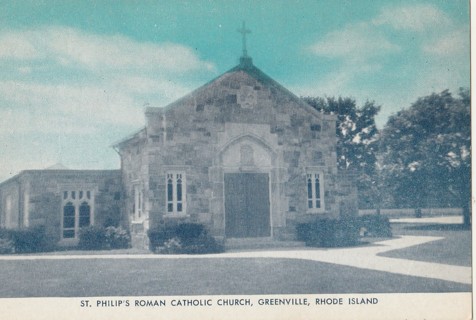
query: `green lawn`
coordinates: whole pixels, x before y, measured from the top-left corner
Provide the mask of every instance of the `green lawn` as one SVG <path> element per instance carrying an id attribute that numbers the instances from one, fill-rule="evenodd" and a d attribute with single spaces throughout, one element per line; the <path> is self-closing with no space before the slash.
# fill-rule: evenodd
<path id="1" fill-rule="evenodd" d="M 444 237 L 446 239 L 431 242 L 424 244 L 403 249 L 390 251 L 380 254 L 380 256 L 413 260 L 471 267 L 471 245 L 472 247 L 471 231 L 463 229 L 461 225 L 443 225 L 400 224 L 396 224 L 392 224 L 392 228 L 394 235 L 411 235 Z"/>
<path id="2" fill-rule="evenodd" d="M 199 258 L 197 259 L 108 259 L 0 261 L 0 297 L 59 297 L 82 296 L 136 296 L 189 295 L 246 294 L 312 294 L 335 293 L 383 293 L 432 292 L 470 292 L 471 286 L 431 279 L 406 276 L 311 261 L 287 259 L 249 258 L 233 258 L 213 259 Z"/>
<path id="3" fill-rule="evenodd" d="M 61 297 L 84 296 L 131 296 L 253 294 L 315 294 L 338 293 L 408 293 L 431 292 L 471 292 L 471 286 L 439 280 L 406 276 L 306 260 L 258 258 L 229 258 L 161 259 L 138 259 L 25 260 L 0 260 L 0 297 Z M 440 236 L 445 239 L 403 249 L 385 252 L 382 256 L 463 266 L 471 266 L 471 231 L 463 229 L 456 225 L 436 226 L 416 224 L 392 224 L 393 232 L 396 237 L 403 235 Z M 100 251 L 96 252 L 68 252 L 78 254 L 109 254 L 114 252 Z M 48 255 L 69 254 L 66 252 L 48 253 Z M 126 251 L 114 253 L 130 253 L 130 249 Z"/>

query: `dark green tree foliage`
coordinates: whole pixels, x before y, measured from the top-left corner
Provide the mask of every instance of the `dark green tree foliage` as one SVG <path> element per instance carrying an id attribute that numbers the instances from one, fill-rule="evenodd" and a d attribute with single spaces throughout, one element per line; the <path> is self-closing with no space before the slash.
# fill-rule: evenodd
<path id="1" fill-rule="evenodd" d="M 305 101 L 319 111 L 327 113 L 337 114 L 336 133 L 338 138 L 337 145 L 337 154 L 338 168 L 341 170 L 350 170 L 357 173 L 357 184 L 359 195 L 359 208 L 374 208 L 379 206 L 379 194 L 377 185 L 378 179 L 376 171 L 376 157 L 378 150 L 378 131 L 375 122 L 375 117 L 381 108 L 373 102 L 367 101 L 362 107 L 358 107 L 355 100 L 350 98 L 321 98 L 305 97 Z"/>
<path id="2" fill-rule="evenodd" d="M 405 109 L 390 117 L 382 133 L 380 149 L 382 156 L 382 171 L 385 190 L 390 193 L 394 207 L 418 207 L 453 206 L 463 207 L 465 214 L 465 222 L 469 225 L 469 218 L 471 158 L 470 131 L 470 94 L 468 89 L 460 89 L 459 96 L 454 98 L 448 90 L 418 99 L 409 109 Z"/>

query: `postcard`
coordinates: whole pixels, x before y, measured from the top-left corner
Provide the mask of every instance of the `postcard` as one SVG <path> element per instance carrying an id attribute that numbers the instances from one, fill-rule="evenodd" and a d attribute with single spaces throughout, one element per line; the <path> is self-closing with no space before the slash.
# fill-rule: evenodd
<path id="1" fill-rule="evenodd" d="M 472 315 L 470 8 L 468 1 L 282 1 L 125 1 L 9 2 L 1 4 L 0 55 L 0 311 L 3 319 L 189 319 L 470 319 Z"/>

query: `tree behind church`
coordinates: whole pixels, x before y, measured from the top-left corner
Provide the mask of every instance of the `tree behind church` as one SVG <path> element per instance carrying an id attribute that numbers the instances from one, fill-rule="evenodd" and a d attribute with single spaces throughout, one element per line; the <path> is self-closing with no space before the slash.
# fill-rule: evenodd
<path id="1" fill-rule="evenodd" d="M 462 206 L 466 225 L 470 224 L 470 213 L 469 208 L 471 184 L 470 176 L 471 172 L 470 113 L 470 94 L 468 89 L 460 89 L 459 96 L 455 97 L 447 90 L 418 99 L 410 108 L 405 109 L 390 117 L 382 132 L 380 150 L 382 158 L 382 171 L 384 183 L 384 190 L 390 194 L 395 207 L 412 207 L 417 208 L 443 206 Z"/>
<path id="2" fill-rule="evenodd" d="M 376 160 L 378 149 L 378 132 L 375 122 L 375 117 L 381 108 L 373 102 L 367 101 L 362 107 L 358 107 L 355 100 L 350 98 L 340 98 L 329 97 L 325 98 L 315 97 L 307 97 L 303 99 L 313 107 L 319 111 L 337 114 L 336 133 L 338 138 L 337 147 L 337 158 L 339 170 L 350 171 L 354 171 L 357 175 L 357 184 L 359 195 L 359 208 L 375 208 L 380 206 L 380 197 L 378 185 L 378 174 L 376 171 Z"/>

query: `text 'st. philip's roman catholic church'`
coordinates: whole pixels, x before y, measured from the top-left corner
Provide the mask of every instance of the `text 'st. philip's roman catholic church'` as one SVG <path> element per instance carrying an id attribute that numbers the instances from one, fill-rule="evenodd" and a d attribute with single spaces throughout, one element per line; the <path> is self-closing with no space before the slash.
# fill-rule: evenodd
<path id="1" fill-rule="evenodd" d="M 143 129 L 119 142 L 114 146 L 121 158 L 121 170 L 69 170 L 55 167 L 45 170 L 26 170 L 0 184 L 0 227 L 15 228 L 44 225 L 49 235 L 57 240 L 59 245 L 69 245 L 77 243 L 80 228 L 91 225 L 121 225 L 131 231 L 133 248 L 148 248 L 147 231 L 171 220 L 203 223 L 212 235 L 220 239 L 245 238 L 265 238 L 277 241 L 296 239 L 296 223 L 308 221 L 317 217 L 343 219 L 358 212 L 356 190 L 348 176 L 338 172 L 336 158 L 336 116 L 320 113 L 272 79 L 255 66 L 246 50 L 246 30 L 243 25 L 243 52 L 238 65 L 188 95 L 165 107 L 150 107 L 146 109 L 146 123 Z"/>

